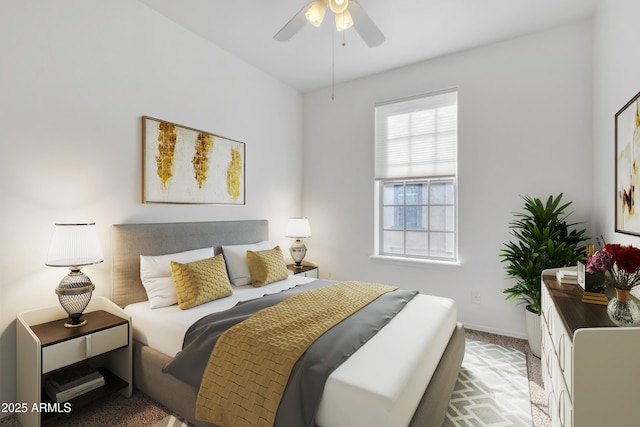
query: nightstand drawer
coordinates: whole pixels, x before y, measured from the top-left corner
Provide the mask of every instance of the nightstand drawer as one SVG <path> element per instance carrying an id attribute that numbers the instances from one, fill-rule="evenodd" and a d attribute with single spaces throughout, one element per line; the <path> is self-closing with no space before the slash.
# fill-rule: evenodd
<path id="1" fill-rule="evenodd" d="M 128 324 L 123 324 L 118 326 L 100 331 L 73 339 L 50 345 L 42 348 L 42 372 L 45 373 L 86 359 L 118 348 L 124 347 L 128 345 Z"/>
<path id="2" fill-rule="evenodd" d="M 313 269 L 302 273 L 305 277 L 314 278 L 319 278 L 318 275 L 318 269 L 316 268 Z"/>

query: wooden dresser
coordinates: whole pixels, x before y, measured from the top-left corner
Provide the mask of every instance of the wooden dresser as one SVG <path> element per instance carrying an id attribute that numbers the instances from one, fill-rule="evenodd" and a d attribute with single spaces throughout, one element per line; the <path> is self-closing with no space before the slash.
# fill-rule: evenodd
<path id="1" fill-rule="evenodd" d="M 640 425 L 639 397 L 640 387 L 640 328 L 617 328 L 609 319 L 604 305 L 583 303 L 575 292 L 575 286 L 558 283 L 555 276 L 557 269 L 544 271 L 542 279 L 542 375 L 553 426 L 574 427 L 599 427 L 613 425 Z"/>

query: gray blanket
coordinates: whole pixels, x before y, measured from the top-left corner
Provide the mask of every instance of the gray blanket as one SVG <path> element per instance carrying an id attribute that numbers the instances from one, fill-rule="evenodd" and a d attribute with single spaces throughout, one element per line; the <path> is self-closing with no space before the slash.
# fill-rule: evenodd
<path id="1" fill-rule="evenodd" d="M 313 426 L 326 379 L 334 370 L 384 326 L 415 296 L 417 291 L 397 290 L 383 295 L 331 329 L 313 343 L 294 366 L 276 416 L 275 426 Z M 324 280 L 317 280 L 309 284 L 255 300 L 242 303 L 227 311 L 210 315 L 200 320 L 190 327 L 185 336 L 182 350 L 162 371 L 169 373 L 198 390 L 206 364 L 218 338 L 227 329 L 247 318 L 257 311 L 276 304 L 290 296 L 310 289 L 314 289 L 336 283 Z"/>

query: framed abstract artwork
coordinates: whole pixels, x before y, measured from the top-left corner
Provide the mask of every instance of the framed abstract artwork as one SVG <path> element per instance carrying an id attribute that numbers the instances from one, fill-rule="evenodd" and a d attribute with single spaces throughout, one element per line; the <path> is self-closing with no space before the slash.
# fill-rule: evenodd
<path id="1" fill-rule="evenodd" d="M 143 163 L 143 203 L 212 204 L 245 205 L 245 143 L 218 135 L 150 117 L 142 116 Z"/>
<path id="2" fill-rule="evenodd" d="M 615 213 L 615 231 L 635 235 L 640 235 L 640 212 L 636 210 L 636 189 L 639 189 L 640 181 L 640 93 L 638 93 L 621 109 L 615 115 L 615 148 L 616 152 L 615 169 L 616 204 Z"/>

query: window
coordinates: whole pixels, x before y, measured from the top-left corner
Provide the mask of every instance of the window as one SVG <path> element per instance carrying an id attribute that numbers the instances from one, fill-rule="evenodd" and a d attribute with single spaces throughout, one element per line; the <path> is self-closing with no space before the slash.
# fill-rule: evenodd
<path id="1" fill-rule="evenodd" d="M 378 206 L 377 221 L 377 254 L 384 255 L 437 260 L 457 261 L 457 213 L 456 182 L 457 160 L 457 91 L 444 91 L 419 97 L 375 105 L 375 174 Z"/>

